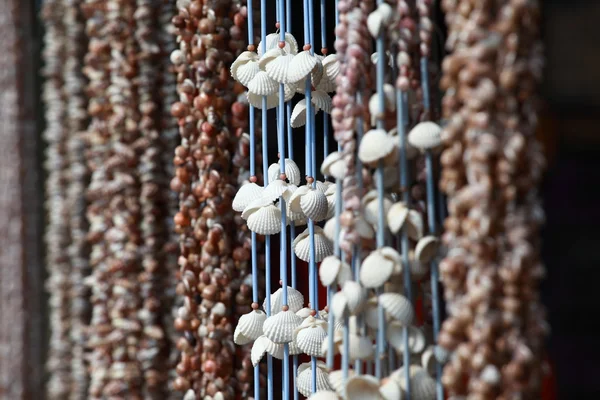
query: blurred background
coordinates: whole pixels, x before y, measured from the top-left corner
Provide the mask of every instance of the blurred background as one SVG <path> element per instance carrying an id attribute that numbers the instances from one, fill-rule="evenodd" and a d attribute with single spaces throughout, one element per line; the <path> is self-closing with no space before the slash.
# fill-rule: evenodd
<path id="1" fill-rule="evenodd" d="M 597 338 L 599 291 L 596 287 L 600 258 L 600 104 L 600 36 L 597 31 L 600 18 L 600 2 L 581 0 L 545 0 L 543 4 L 543 31 L 547 60 L 540 115 L 539 134 L 547 153 L 548 167 L 542 191 L 548 220 L 543 231 L 543 256 L 548 272 L 542 295 L 547 306 L 552 332 L 548 342 L 548 356 L 553 370 L 544 395 L 544 399 L 600 399 L 600 348 L 596 343 Z M 38 75 L 43 31 L 39 21 L 40 0 L 23 0 L 16 11 L 19 15 L 22 56 L 15 77 L 0 70 L 1 82 L 13 79 L 22 94 L 19 102 L 22 136 L 18 149 L 0 141 L 0 150 L 3 155 L 17 150 L 21 157 L 21 166 L 15 171 L 0 168 L 0 186 L 19 178 L 22 182 L 21 205 L 25 218 L 19 231 L 4 211 L 0 225 L 0 235 L 6 244 L 12 236 L 20 240 L 23 251 L 16 256 L 0 246 L 0 279 L 11 279 L 9 273 L 19 260 L 25 267 L 20 280 L 12 282 L 8 293 L 2 293 L 0 304 L 0 344 L 10 342 L 9 325 L 19 324 L 21 335 L 13 339 L 25 342 L 24 364 L 8 359 L 9 349 L 0 347 L 0 399 L 8 398 L 3 390 L 9 379 L 23 379 L 28 392 L 28 398 L 43 399 L 44 363 L 48 335 L 43 284 L 45 277 L 42 254 L 42 234 L 44 223 L 42 203 L 44 177 L 42 172 L 43 148 L 41 136 L 44 126 L 40 97 L 41 80 Z M 17 315 L 12 311 L 23 304 L 27 313 Z"/>

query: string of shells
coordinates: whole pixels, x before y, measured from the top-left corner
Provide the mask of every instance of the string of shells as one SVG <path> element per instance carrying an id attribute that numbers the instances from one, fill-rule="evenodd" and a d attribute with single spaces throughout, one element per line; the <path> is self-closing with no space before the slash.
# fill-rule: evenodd
<path id="1" fill-rule="evenodd" d="M 538 190 L 544 159 L 534 135 L 536 123 L 534 90 L 540 78 L 542 61 L 538 27 L 539 2 L 503 4 L 496 14 L 488 4 L 478 11 L 460 2 L 443 2 L 449 29 L 447 47 L 453 52 L 444 62 L 443 86 L 446 90 L 444 113 L 448 120 L 444 135 L 445 149 L 441 159 L 443 167 L 441 186 L 449 196 L 449 211 L 444 238 L 448 253 L 441 266 L 449 315 L 438 342 L 454 354 L 444 372 L 444 382 L 450 394 L 485 399 L 498 398 L 537 397 L 540 389 L 542 341 L 547 331 L 543 310 L 539 302 L 538 283 L 545 273 L 539 259 L 538 229 L 543 220 Z M 468 42 L 467 37 L 477 38 Z"/>

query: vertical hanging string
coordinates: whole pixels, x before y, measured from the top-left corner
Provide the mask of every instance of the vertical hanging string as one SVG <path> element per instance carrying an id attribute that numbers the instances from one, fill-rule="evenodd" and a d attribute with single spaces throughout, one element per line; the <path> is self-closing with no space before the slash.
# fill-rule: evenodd
<path id="1" fill-rule="evenodd" d="M 281 218 L 280 249 L 280 275 L 282 283 L 282 306 L 288 306 L 288 288 L 287 265 L 287 242 L 286 233 L 287 225 L 286 204 L 284 198 L 280 196 Z M 285 181 L 285 145 L 286 123 L 285 112 L 285 95 L 284 84 L 279 85 L 278 127 L 278 150 L 280 154 L 280 178 Z M 283 399 L 289 399 L 289 343 L 284 343 L 283 368 Z M 285 27 L 284 0 L 278 0 L 278 14 L 280 34 L 280 42 L 285 43 Z"/>
<path id="2" fill-rule="evenodd" d="M 325 57 L 328 53 L 326 36 L 327 34 L 326 11 L 326 7 L 325 0 L 320 0 L 320 6 L 321 34 L 321 54 Z M 323 112 L 323 159 L 325 159 L 329 153 L 329 117 L 327 113 Z M 331 294 L 328 288 L 328 305 L 330 300 Z M 324 175 L 324 180 L 328 179 Z"/>

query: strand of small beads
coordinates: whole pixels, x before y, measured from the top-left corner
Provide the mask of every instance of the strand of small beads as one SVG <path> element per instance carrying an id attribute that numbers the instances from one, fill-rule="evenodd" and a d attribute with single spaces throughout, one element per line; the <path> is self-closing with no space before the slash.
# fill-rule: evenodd
<path id="1" fill-rule="evenodd" d="M 175 218 L 176 228 L 181 235 L 181 251 L 180 262 L 182 284 L 178 292 L 185 296 L 184 306 L 179 309 L 175 325 L 185 336 L 177 343 L 183 357 L 177 367 L 179 375 L 175 382 L 175 389 L 186 392 L 185 398 L 235 398 L 236 379 L 233 370 L 235 359 L 235 348 L 233 344 L 232 305 L 234 298 L 231 282 L 238 275 L 232 255 L 234 242 L 228 230 L 233 224 L 232 200 L 236 189 L 231 183 L 231 161 L 236 142 L 228 128 L 229 113 L 235 99 L 229 74 L 229 67 L 237 55 L 237 46 L 231 48 L 229 27 L 233 26 L 236 10 L 234 1 L 206 2 L 192 1 L 179 8 L 179 13 L 172 19 L 177 31 L 180 48 L 172 53 L 171 58 L 177 69 L 180 101 L 172 105 L 172 115 L 178 119 L 182 140 L 175 153 L 176 176 L 170 185 L 180 193 L 180 209 Z"/>
<path id="2" fill-rule="evenodd" d="M 43 98 L 47 107 L 46 112 L 47 127 L 43 135 L 48 144 L 46 154 L 45 167 L 48 173 L 46 184 L 46 208 L 49 220 L 45 238 L 47 253 L 47 269 L 49 277 L 45 285 L 50 295 L 50 325 L 51 333 L 47 366 L 50 377 L 48 385 L 48 394 L 50 399 L 61 399 L 69 396 L 71 383 L 70 357 L 72 344 L 70 338 L 70 301 L 71 267 L 67 251 L 70 240 L 68 225 L 67 190 L 68 186 L 68 166 L 66 154 L 66 145 L 69 133 L 66 127 L 66 99 L 63 90 L 63 69 L 66 59 L 66 46 L 65 27 L 63 18 L 64 10 L 59 0 L 45 2 L 42 15 L 47 29 L 44 39 L 45 45 L 43 54 L 45 65 L 43 72 L 45 79 Z"/>

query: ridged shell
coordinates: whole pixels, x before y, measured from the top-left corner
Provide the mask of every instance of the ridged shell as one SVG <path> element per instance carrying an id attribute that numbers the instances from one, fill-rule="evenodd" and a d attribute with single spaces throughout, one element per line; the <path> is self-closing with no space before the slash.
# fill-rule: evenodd
<path id="1" fill-rule="evenodd" d="M 312 375 L 310 363 L 304 363 L 309 365 L 302 369 L 298 368 L 297 386 L 298 390 L 303 396 L 307 397 L 312 394 Z M 316 391 L 330 390 L 331 388 L 329 384 L 327 370 L 325 366 L 322 362 L 318 362 L 316 373 Z"/>
<path id="2" fill-rule="evenodd" d="M 324 193 L 320 191 L 315 189 L 310 189 L 305 195 L 301 197 L 300 204 L 302 211 L 306 217 L 316 222 L 324 220 L 327 216 L 328 206 L 327 199 Z"/>
<path id="3" fill-rule="evenodd" d="M 287 311 L 282 311 L 267 318 L 263 325 L 263 332 L 266 337 L 275 343 L 280 344 L 292 342 L 295 329 L 302 323 L 302 318 L 296 315 L 295 312 L 289 310 Z"/>
<path id="4" fill-rule="evenodd" d="M 423 235 L 424 224 L 422 214 L 415 210 L 410 210 L 408 215 L 406 224 L 407 224 L 406 230 L 409 237 L 414 240 L 419 240 Z"/>
<path id="5" fill-rule="evenodd" d="M 336 321 L 336 328 L 334 331 L 334 338 L 333 342 L 334 354 L 335 355 L 339 354 L 340 346 L 343 341 L 343 326 L 339 329 L 337 329 L 338 325 Z M 328 337 L 325 337 L 322 342 L 321 347 L 321 357 L 327 357 L 329 349 Z"/>
<path id="6" fill-rule="evenodd" d="M 295 342 L 296 341 L 291 341 L 288 346 L 289 354 L 290 356 L 302 354 L 303 353 L 301 349 L 299 348 Z"/>
<path id="7" fill-rule="evenodd" d="M 316 56 L 311 54 L 310 51 L 303 51 L 295 55 L 290 66 L 288 70 L 288 82 L 296 83 L 300 81 L 309 75 L 317 65 L 318 61 L 319 62 Z"/>
<path id="8" fill-rule="evenodd" d="M 351 267 L 345 262 L 344 262 L 337 257 L 332 255 L 325 258 L 321 263 L 319 267 L 319 275 L 321 282 L 325 287 L 334 284 L 336 281 L 339 285 L 343 285 L 347 280 L 351 279 L 352 275 Z"/>
<path id="9" fill-rule="evenodd" d="M 259 58 L 255 52 L 245 51 L 240 54 L 232 64 L 230 68 L 230 72 L 232 77 L 237 81 L 239 81 L 239 68 L 243 65 L 245 65 L 251 62 L 256 62 Z"/>
<path id="10" fill-rule="evenodd" d="M 349 359 L 352 361 L 360 359 L 363 360 L 372 360 L 374 353 L 374 348 L 372 340 L 368 337 L 362 336 L 352 333 L 349 336 Z M 343 344 L 340 348 L 340 353 L 344 355 L 344 347 Z"/>
<path id="11" fill-rule="evenodd" d="M 274 61 L 276 59 L 286 54 L 283 50 L 277 47 L 276 47 L 266 51 L 259 59 L 258 62 L 259 69 L 266 72 L 266 66 L 270 63 Z"/>
<path id="12" fill-rule="evenodd" d="M 367 288 L 377 288 L 383 285 L 392 275 L 394 271 L 394 261 L 384 256 L 380 250 L 375 250 L 368 255 L 363 261 L 360 268 L 360 280 L 363 286 Z"/>
<path id="13" fill-rule="evenodd" d="M 335 80 L 330 80 L 324 73 L 319 83 L 316 87 L 317 90 L 323 91 L 329 93 L 336 91 L 337 87 Z"/>
<path id="14" fill-rule="evenodd" d="M 400 321 L 404 325 L 409 325 L 413 322 L 414 314 L 413 307 L 408 299 L 401 295 L 396 293 L 384 293 L 378 296 L 379 302 L 390 316 L 396 320 Z"/>
<path id="15" fill-rule="evenodd" d="M 410 367 L 410 372 L 411 380 L 410 378 L 411 390 L 411 399 L 418 400 L 436 400 L 436 389 L 435 380 L 429 376 L 429 374 L 422 368 L 418 366 L 412 365 Z M 406 384 L 404 378 L 404 366 L 394 373 L 400 375 L 396 378 L 403 390 L 406 390 Z"/>
<path id="16" fill-rule="evenodd" d="M 428 346 L 428 348 L 422 353 L 421 358 L 421 364 L 423 368 L 428 372 L 430 376 L 434 377 L 436 373 L 436 360 L 434 352 L 434 346 Z"/>
<path id="17" fill-rule="evenodd" d="M 355 376 L 349 379 L 346 385 L 346 400 L 381 400 L 383 399 L 379 391 L 379 380 L 373 376 L 367 375 L 358 375 L 360 376 Z"/>
<path id="18" fill-rule="evenodd" d="M 408 216 L 409 210 L 404 202 L 396 202 L 391 206 L 386 215 L 387 217 L 387 222 L 391 232 L 395 234 L 399 233 L 401 229 L 406 221 Z"/>
<path id="19" fill-rule="evenodd" d="M 379 389 L 380 393 L 384 400 L 402 400 L 403 396 L 403 392 L 401 387 L 400 387 L 399 383 L 392 379 L 388 379 Z"/>
<path id="20" fill-rule="evenodd" d="M 293 60 L 294 56 L 290 54 L 286 54 L 273 59 L 265 65 L 265 71 L 269 77 L 279 83 L 289 83 L 287 78 L 288 72 L 289 67 Z"/>
<path id="21" fill-rule="evenodd" d="M 335 293 L 332 297 L 330 306 L 330 310 L 334 317 L 336 321 L 342 321 L 347 316 L 349 311 L 348 308 L 348 299 L 344 293 L 340 291 Z"/>
<path id="22" fill-rule="evenodd" d="M 258 109 L 263 109 L 263 97 L 252 93 L 248 91 L 246 94 L 248 102 L 252 106 Z M 279 97 L 276 93 L 266 97 L 267 102 L 266 107 L 267 110 L 274 108 L 279 105 Z"/>
<path id="23" fill-rule="evenodd" d="M 393 321 L 387 325 L 386 336 L 390 345 L 392 345 L 398 352 L 404 352 L 404 332 L 403 334 L 404 327 L 399 321 Z M 421 353 L 425 349 L 427 341 L 424 333 L 419 327 L 409 326 L 408 329 L 409 349 L 410 353 L 415 354 Z"/>
<path id="24" fill-rule="evenodd" d="M 312 309 L 308 307 L 304 307 L 296 312 L 296 316 L 297 315 L 303 319 L 308 318 L 310 315 L 311 317 Z"/>
<path id="25" fill-rule="evenodd" d="M 293 159 L 285 158 L 285 171 L 287 179 L 291 185 L 299 185 L 301 178 L 301 174 L 298 166 Z M 269 166 L 268 171 L 269 178 L 269 182 L 272 182 L 278 179 L 280 174 L 280 166 L 281 162 L 277 163 L 274 163 Z"/>
<path id="26" fill-rule="evenodd" d="M 298 50 L 298 45 L 296 40 L 292 34 L 285 32 L 285 45 L 283 50 L 287 53 L 293 54 L 297 54 Z M 271 49 L 277 48 L 280 40 L 280 33 L 271 33 L 266 36 L 265 41 L 265 47 L 267 51 Z M 257 46 L 258 57 L 263 55 L 262 47 L 262 39 Z"/>
<path id="27" fill-rule="evenodd" d="M 323 67 L 321 62 L 319 59 L 320 56 L 317 56 L 317 63 L 311 72 L 310 76 L 311 80 L 311 88 L 315 87 L 314 88 L 318 87 L 323 77 L 324 73 Z M 296 92 L 303 95 L 306 95 L 306 83 L 308 76 L 301 80 L 296 83 Z"/>
<path id="28" fill-rule="evenodd" d="M 328 391 L 320 391 L 316 393 L 311 395 L 308 399 L 309 400 L 340 400 L 340 398 L 336 393 L 335 391 L 331 391 L 327 390 Z"/>
<path id="29" fill-rule="evenodd" d="M 378 119 L 382 119 L 386 116 L 380 112 L 379 95 L 380 94 L 376 93 L 371 96 L 368 106 L 371 117 L 371 123 L 374 127 Z M 384 101 L 385 111 L 391 112 L 395 111 L 396 107 L 395 96 L 396 96 L 395 89 L 392 85 L 386 83 L 383 88 L 384 94 Z"/>
<path id="30" fill-rule="evenodd" d="M 234 77 L 239 83 L 246 87 L 247 87 L 252 80 L 260 71 L 259 65 L 257 61 L 251 61 L 246 63 L 239 66 L 236 71 L 236 75 Z"/>
<path id="31" fill-rule="evenodd" d="M 379 221 L 379 203 L 378 198 L 370 201 L 364 205 L 364 216 L 365 220 L 369 223 L 376 229 L 378 229 Z M 384 211 L 383 209 L 384 219 L 384 224 L 387 224 L 385 217 L 389 211 L 392 206 L 392 202 L 389 198 L 385 197 L 383 199 Z"/>
<path id="32" fill-rule="evenodd" d="M 369 327 L 373 329 L 378 329 L 378 308 L 377 297 L 373 296 L 367 300 L 363 313 L 365 324 Z"/>
<path id="33" fill-rule="evenodd" d="M 301 198 L 311 190 L 310 186 L 304 185 L 297 188 L 292 194 L 289 199 L 287 204 L 289 209 L 296 213 L 302 213 L 303 215 L 302 209 L 300 204 Z"/>
<path id="34" fill-rule="evenodd" d="M 324 233 L 329 240 L 333 242 L 335 241 L 336 221 L 334 218 L 328 220 L 325 224 L 323 228 Z"/>
<path id="35" fill-rule="evenodd" d="M 340 70 L 340 63 L 338 59 L 336 54 L 331 54 L 323 58 L 322 63 L 324 71 L 324 76 L 325 74 L 328 80 L 335 83 L 336 79 L 339 74 Z"/>
<path id="36" fill-rule="evenodd" d="M 297 312 L 304 307 L 304 298 L 301 292 L 289 286 L 288 287 L 288 302 L 289 310 L 293 312 Z M 283 301 L 283 290 L 284 289 L 280 288 L 271 295 L 271 315 L 277 314 L 282 311 Z M 263 304 L 263 308 L 266 312 L 266 298 Z"/>
<path id="37" fill-rule="evenodd" d="M 420 239 L 417 244 L 415 250 L 415 258 L 418 262 L 423 263 L 427 263 L 431 261 L 434 257 L 437 251 L 439 244 L 439 240 L 437 237 L 429 235 L 431 236 L 426 236 Z"/>
<path id="38" fill-rule="evenodd" d="M 373 164 L 389 155 L 394 149 L 394 140 L 389 136 L 385 130 L 381 129 L 374 129 L 367 132 L 363 137 L 359 146 L 358 155 L 359 159 L 366 164 Z"/>
<path id="39" fill-rule="evenodd" d="M 290 119 L 290 124 L 292 128 L 298 128 L 304 126 L 306 123 L 307 107 L 306 103 L 306 99 L 301 99 L 294 107 Z M 312 107 L 313 113 L 316 113 L 316 108 Z"/>
<path id="40" fill-rule="evenodd" d="M 268 96 L 274 94 L 278 91 L 279 84 L 268 76 L 265 71 L 259 71 L 255 76 L 248 84 L 248 91 L 253 94 L 260 96 Z"/>
<path id="41" fill-rule="evenodd" d="M 334 194 L 332 195 L 326 195 L 327 199 L 328 210 L 327 212 L 326 219 L 334 218 L 335 214 L 336 207 L 337 201 L 337 197 L 334 192 Z"/>
<path id="42" fill-rule="evenodd" d="M 393 67 L 393 59 L 391 55 L 391 52 L 387 51 L 386 52 L 386 58 L 388 62 L 388 66 Z M 377 64 L 379 59 L 379 55 L 377 52 L 373 52 L 371 56 L 371 61 L 373 64 Z"/>
<path id="43" fill-rule="evenodd" d="M 272 202 L 264 198 L 261 192 L 261 196 L 256 198 L 247 205 L 243 210 L 241 215 L 243 219 L 247 220 L 251 215 L 260 209 L 267 206 L 272 205 Z"/>
<path id="44" fill-rule="evenodd" d="M 343 398 L 345 397 L 345 389 L 346 389 L 345 385 L 346 381 L 343 376 L 343 370 L 336 370 L 329 373 L 329 382 L 331 387 L 337 394 Z M 356 375 L 355 371 L 349 368 L 348 373 L 348 379 L 350 379 Z"/>
<path id="45" fill-rule="evenodd" d="M 255 183 L 246 183 L 240 187 L 233 200 L 232 205 L 233 210 L 238 212 L 242 212 L 252 201 L 261 196 L 262 192 L 264 188 L 260 186 Z"/>
<path id="46" fill-rule="evenodd" d="M 271 202 L 277 201 L 282 196 L 287 202 L 292 194 L 293 187 L 290 187 L 288 183 L 279 179 L 277 179 L 272 181 L 267 185 L 262 193 L 262 197 L 267 200 Z"/>
<path id="47" fill-rule="evenodd" d="M 271 235 L 279 233 L 281 230 L 281 210 L 277 207 L 273 205 L 267 206 L 259 209 L 248 217 L 247 223 L 248 227 L 251 231 L 261 235 Z"/>
<path id="48" fill-rule="evenodd" d="M 411 145 L 422 150 L 426 150 L 435 148 L 441 145 L 442 141 L 441 137 L 442 129 L 438 124 L 429 121 L 421 122 L 414 127 L 410 132 L 408 136 L 408 140 Z"/>
<path id="49" fill-rule="evenodd" d="M 330 96 L 324 91 L 316 90 L 312 92 L 311 100 L 315 107 L 317 111 L 321 110 L 329 114 L 331 113 L 332 109 L 332 100 Z"/>
<path id="50" fill-rule="evenodd" d="M 305 215 L 300 211 L 301 212 L 295 212 L 288 207 L 287 206 L 286 211 L 286 212 L 288 220 L 288 224 L 294 224 L 295 228 L 296 227 L 308 224 L 307 223 L 307 219 Z"/>
<path id="51" fill-rule="evenodd" d="M 255 340 L 263 334 L 263 324 L 266 319 L 266 314 L 259 310 L 254 310 L 249 313 L 242 315 L 239 320 L 234 332 L 234 343 L 241 345 L 247 344 Z"/>
<path id="52" fill-rule="evenodd" d="M 256 339 L 252 347 L 251 352 L 251 360 L 254 367 L 259 363 L 263 356 L 267 353 L 278 359 L 282 359 L 284 352 L 284 345 L 280 344 L 276 344 L 271 341 L 264 335 Z"/>
<path id="53" fill-rule="evenodd" d="M 324 193 L 328 190 L 329 186 L 330 183 L 331 185 L 331 181 L 326 183 L 318 180 L 314 182 L 314 188 Z"/>
<path id="54" fill-rule="evenodd" d="M 294 339 L 298 347 L 306 354 L 311 356 L 320 357 L 321 355 L 321 346 L 324 340 L 327 336 L 327 332 L 321 324 L 312 324 L 311 326 L 298 330 Z"/>
<path id="55" fill-rule="evenodd" d="M 351 314 L 355 315 L 361 312 L 366 302 L 367 294 L 365 289 L 358 283 L 354 281 L 346 281 L 342 287 L 342 291 L 348 300 L 348 309 Z"/>
<path id="56" fill-rule="evenodd" d="M 333 244 L 323 233 L 322 228 L 315 226 L 314 229 L 315 234 L 314 236 L 315 262 L 321 262 L 326 257 L 333 254 Z M 310 257 L 310 241 L 307 229 L 294 240 L 293 245 L 296 256 L 302 260 L 308 262 Z"/>
<path id="57" fill-rule="evenodd" d="M 410 160 L 416 157 L 419 153 L 418 149 L 417 149 L 408 142 L 408 140 L 404 140 L 404 143 L 407 160 L 408 159 Z M 399 151 L 402 150 L 403 146 L 401 146 L 400 140 L 398 136 L 398 133 L 397 128 L 393 128 L 388 134 L 393 138 L 397 148 Z"/>
<path id="58" fill-rule="evenodd" d="M 331 176 L 336 179 L 343 179 L 346 175 L 347 168 L 346 163 L 342 156 L 341 152 L 332 152 L 325 158 L 321 166 L 321 171 L 324 176 Z"/>

